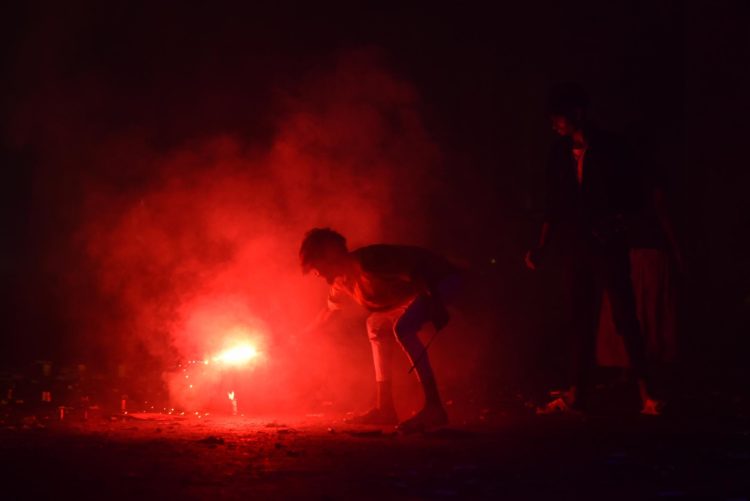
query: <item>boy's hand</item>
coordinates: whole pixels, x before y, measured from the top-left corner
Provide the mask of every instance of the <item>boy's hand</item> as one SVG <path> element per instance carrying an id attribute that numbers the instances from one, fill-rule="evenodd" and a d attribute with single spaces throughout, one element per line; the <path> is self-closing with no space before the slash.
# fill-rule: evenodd
<path id="1" fill-rule="evenodd" d="M 314 334 L 326 325 L 337 312 L 339 310 L 333 310 L 329 308 L 325 308 L 318 313 L 318 314 L 308 327 L 303 330 L 303 334 L 307 335 L 310 334 Z"/>

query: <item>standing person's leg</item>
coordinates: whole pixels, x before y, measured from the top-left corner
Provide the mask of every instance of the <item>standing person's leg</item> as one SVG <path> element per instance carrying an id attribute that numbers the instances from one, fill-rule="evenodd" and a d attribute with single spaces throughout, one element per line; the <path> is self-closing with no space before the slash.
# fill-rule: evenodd
<path id="1" fill-rule="evenodd" d="M 631 249 L 631 273 L 639 318 L 646 345 L 647 360 L 653 365 L 663 366 L 674 361 L 676 354 L 675 329 L 675 299 L 670 260 L 668 252 L 662 249 L 647 249 Z"/>
<path id="2" fill-rule="evenodd" d="M 646 412 L 651 413 L 656 413 L 657 409 L 646 409 L 655 403 L 651 398 L 651 382 L 646 355 L 646 346 L 637 315 L 636 303 L 632 283 L 630 264 L 630 260 L 627 249 L 611 249 L 597 261 L 597 274 L 610 299 L 616 332 L 621 335 L 630 361 L 630 365 L 638 381 L 642 401 Z"/>
<path id="3" fill-rule="evenodd" d="M 564 307 L 569 313 L 567 328 L 560 333 L 565 337 L 566 344 L 564 365 L 566 377 L 564 383 L 569 389 L 561 396 L 536 409 L 537 414 L 550 414 L 575 410 L 585 410 L 588 405 L 589 390 L 591 382 L 591 374 L 595 363 L 596 331 L 598 316 L 598 307 L 597 294 L 590 254 L 583 244 L 570 248 L 564 258 L 563 273 Z"/>
<path id="4" fill-rule="evenodd" d="M 414 365 L 417 376 L 423 390 L 425 399 L 424 407 L 413 417 L 401 423 L 398 428 L 405 432 L 414 432 L 428 427 L 442 425 L 447 423 L 447 415 L 443 407 L 436 381 L 425 346 L 419 338 L 419 332 L 426 327 L 431 318 L 432 306 L 428 297 L 424 296 L 419 296 L 408 306 L 396 323 L 394 330 L 396 337 L 410 361 Z"/>
<path id="5" fill-rule="evenodd" d="M 366 320 L 368 336 L 371 344 L 377 389 L 377 397 L 376 406 L 366 413 L 348 420 L 350 423 L 379 425 L 396 424 L 398 420 L 393 402 L 391 372 L 393 347 L 394 343 L 393 334 L 394 319 L 398 317 L 395 312 L 372 313 Z"/>
<path id="6" fill-rule="evenodd" d="M 586 262 L 581 262 L 572 272 L 571 287 L 570 291 L 573 311 L 572 354 L 571 366 L 573 374 L 571 387 L 568 399 L 568 403 L 575 408 L 585 411 L 589 405 L 589 400 L 592 384 L 592 374 L 595 366 L 596 340 L 597 325 L 602 293 L 595 280 L 591 264 L 586 256 Z"/>

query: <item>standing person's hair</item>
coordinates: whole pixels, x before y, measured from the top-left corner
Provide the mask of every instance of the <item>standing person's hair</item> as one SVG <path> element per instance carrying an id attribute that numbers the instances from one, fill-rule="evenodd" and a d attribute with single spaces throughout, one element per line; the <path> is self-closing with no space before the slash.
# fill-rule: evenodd
<path id="1" fill-rule="evenodd" d="M 556 85 L 549 91 L 546 110 L 549 115 L 558 116 L 562 116 L 574 120 L 580 115 L 585 113 L 589 105 L 589 96 L 583 86 L 578 83 L 569 82 Z"/>

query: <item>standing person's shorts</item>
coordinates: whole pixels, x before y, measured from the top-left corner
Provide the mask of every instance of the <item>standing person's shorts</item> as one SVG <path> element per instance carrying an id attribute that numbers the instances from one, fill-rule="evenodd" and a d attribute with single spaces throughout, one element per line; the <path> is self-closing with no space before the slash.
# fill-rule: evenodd
<path id="1" fill-rule="evenodd" d="M 674 361 L 677 352 L 676 331 L 676 299 L 671 270 L 671 261 L 667 251 L 662 249 L 635 248 L 630 250 L 631 276 L 638 317 L 645 340 L 647 356 L 652 362 L 665 363 Z M 599 365 L 606 366 L 625 367 L 630 366 L 621 338 L 615 334 L 608 299 L 603 297 L 598 337 L 597 358 Z"/>

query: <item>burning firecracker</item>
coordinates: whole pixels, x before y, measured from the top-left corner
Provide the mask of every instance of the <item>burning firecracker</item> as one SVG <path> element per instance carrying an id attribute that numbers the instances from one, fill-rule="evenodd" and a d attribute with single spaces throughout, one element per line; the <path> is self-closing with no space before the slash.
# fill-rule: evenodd
<path id="1" fill-rule="evenodd" d="M 216 363 L 220 363 L 232 366 L 241 366 L 246 364 L 257 357 L 258 353 L 254 346 L 247 344 L 243 344 L 238 346 L 228 349 L 213 357 L 211 360 Z"/>
<path id="2" fill-rule="evenodd" d="M 251 338 L 248 333 L 236 328 L 228 336 L 222 348 L 210 355 L 184 362 L 179 365 L 179 371 L 171 378 L 170 392 L 176 405 L 190 412 L 198 410 L 203 411 L 209 408 L 218 410 L 223 407 L 228 413 L 227 396 L 231 407 L 231 415 L 239 415 L 238 406 L 238 398 L 242 392 L 243 383 L 249 375 L 267 356 L 257 348 L 257 339 Z"/>

